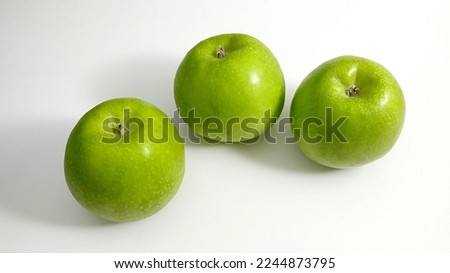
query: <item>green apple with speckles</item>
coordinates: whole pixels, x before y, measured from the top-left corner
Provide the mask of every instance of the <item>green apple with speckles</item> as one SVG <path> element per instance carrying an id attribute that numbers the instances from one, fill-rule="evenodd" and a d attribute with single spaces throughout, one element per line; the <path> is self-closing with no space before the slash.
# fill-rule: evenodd
<path id="1" fill-rule="evenodd" d="M 290 113 L 292 120 L 291 126 L 298 145 L 305 155 L 317 163 L 334 168 L 347 168 L 366 164 L 382 157 L 394 146 L 401 132 L 404 123 L 405 113 L 405 100 L 401 89 L 396 79 L 385 67 L 369 59 L 353 56 L 342 56 L 323 63 L 309 74 L 302 82 L 295 93 L 291 106 Z"/>
<path id="2" fill-rule="evenodd" d="M 162 209 L 175 195 L 181 183 L 184 173 L 184 145 L 175 126 L 167 115 L 155 106 L 142 100 L 134 98 L 116 98 L 99 104 L 84 114 L 73 129 L 68 139 L 65 152 L 64 165 L 65 176 L 68 187 L 77 201 L 88 210 L 101 217 L 108 220 L 118 222 L 136 221 L 150 216 Z"/>
<path id="3" fill-rule="evenodd" d="M 174 81 L 174 91 L 175 99 L 180 115 L 194 132 L 208 140 L 223 142 L 239 142 L 256 138 L 272 125 L 279 116 L 283 108 L 285 95 L 285 85 L 283 73 L 277 60 L 272 52 L 260 40 L 245 34 L 234 33 L 215 36 L 205 39 L 193 47 L 186 55 L 179 66 Z"/>

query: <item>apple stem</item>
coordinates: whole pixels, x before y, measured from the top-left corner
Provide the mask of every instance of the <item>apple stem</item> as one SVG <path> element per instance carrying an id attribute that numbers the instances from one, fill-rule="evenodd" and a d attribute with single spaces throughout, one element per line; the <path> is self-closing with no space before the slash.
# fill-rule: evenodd
<path id="1" fill-rule="evenodd" d="M 223 46 L 219 46 L 218 50 L 216 54 L 217 54 L 217 58 L 221 59 L 224 58 L 226 53 L 224 48 Z"/>
<path id="2" fill-rule="evenodd" d="M 346 95 L 350 96 L 350 97 L 358 95 L 360 91 L 360 88 L 354 85 L 351 86 L 347 89 L 345 91 Z"/>
<path id="3" fill-rule="evenodd" d="M 119 137 L 122 137 L 129 132 L 129 128 L 128 128 L 124 125 L 120 123 L 117 125 L 117 129 L 116 127 L 114 131 Z"/>

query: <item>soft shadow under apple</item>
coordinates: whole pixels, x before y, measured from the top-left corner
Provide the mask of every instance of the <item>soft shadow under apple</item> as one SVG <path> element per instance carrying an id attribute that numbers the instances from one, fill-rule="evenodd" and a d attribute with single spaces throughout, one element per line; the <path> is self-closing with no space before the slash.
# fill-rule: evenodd
<path id="1" fill-rule="evenodd" d="M 241 143 L 233 144 L 232 147 L 239 153 L 268 167 L 283 169 L 283 170 L 295 172 L 314 173 L 327 173 L 337 170 L 322 166 L 313 162 L 304 155 L 298 147 L 296 143 L 292 143 L 291 134 L 287 132 L 280 132 L 277 127 L 276 123 L 270 130 L 270 137 L 262 136 L 253 143 Z"/>
<path id="2" fill-rule="evenodd" d="M 76 120 L 53 120 L 32 119 L 8 125 L 0 137 L 0 141 L 4 144 L 0 156 L 1 165 L 0 169 L 2 176 L 0 183 L 0 207 L 20 216 L 39 221 L 61 225 L 82 226 L 95 226 L 108 224 L 107 222 L 92 215 L 83 209 L 70 194 L 64 178 L 63 161 L 66 141 Z"/>

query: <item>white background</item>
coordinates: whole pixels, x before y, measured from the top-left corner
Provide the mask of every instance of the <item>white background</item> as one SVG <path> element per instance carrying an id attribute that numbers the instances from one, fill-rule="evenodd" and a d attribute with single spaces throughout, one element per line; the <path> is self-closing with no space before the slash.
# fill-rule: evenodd
<path id="1" fill-rule="evenodd" d="M 313 252 L 320 251 L 343 252 L 423 252 L 450 251 L 450 143 L 449 139 L 450 2 L 433 0 L 419 1 L 249 1 L 242 0 L 206 1 L 0 1 L 0 240 L 0 252 Z M 287 117 L 293 94 L 303 78 L 319 64 L 331 58 L 346 54 L 358 55 L 372 59 L 386 66 L 401 84 L 406 98 L 407 112 L 405 126 L 398 142 L 388 155 L 366 166 L 345 170 L 333 170 L 319 166 L 306 159 L 295 145 L 259 143 L 255 145 L 186 145 L 186 172 L 181 188 L 173 200 L 161 211 L 148 219 L 133 223 L 115 224 L 99 219 L 83 209 L 70 194 L 64 180 L 63 163 L 65 144 L 70 131 L 81 116 L 96 104 L 113 97 L 134 96 L 154 103 L 172 117 L 175 107 L 173 96 L 173 79 L 177 68 L 185 53 L 201 39 L 227 32 L 247 33 L 263 41 L 278 58 L 285 75 L 287 95 L 283 117 Z"/>

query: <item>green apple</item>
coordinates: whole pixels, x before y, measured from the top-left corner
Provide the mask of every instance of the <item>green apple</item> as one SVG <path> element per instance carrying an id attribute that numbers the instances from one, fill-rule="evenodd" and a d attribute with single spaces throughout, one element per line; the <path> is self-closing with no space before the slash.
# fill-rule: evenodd
<path id="1" fill-rule="evenodd" d="M 184 145 L 180 138 L 177 130 L 166 114 L 153 105 L 136 98 L 119 98 L 106 101 L 96 106 L 83 115 L 70 134 L 65 151 L 64 168 L 66 181 L 71 192 L 77 201 L 88 210 L 105 219 L 118 222 L 133 221 L 145 218 L 152 215 L 161 209 L 170 201 L 177 191 L 181 183 L 184 173 Z"/>
<path id="2" fill-rule="evenodd" d="M 401 88 L 392 74 L 380 64 L 364 58 L 353 56 L 342 56 L 323 63 L 309 74 L 299 86 L 294 96 L 290 111 L 292 122 L 291 126 L 299 147 L 307 157 L 316 162 L 323 165 L 336 168 L 344 168 L 367 164 L 385 155 L 395 144 L 402 130 L 405 114 L 405 101 Z"/>
<path id="3" fill-rule="evenodd" d="M 174 81 L 174 91 L 175 99 L 180 115 L 194 132 L 206 139 L 224 142 L 238 142 L 255 138 L 264 132 L 279 116 L 283 108 L 285 95 L 285 86 L 283 74 L 279 64 L 272 52 L 258 39 L 244 34 L 223 34 L 203 40 L 192 48 L 186 55 L 179 66 Z"/>

